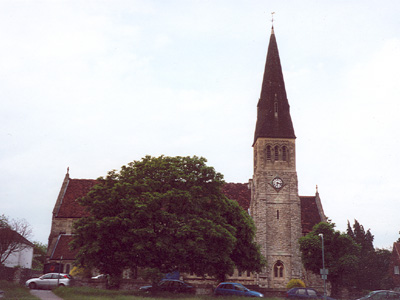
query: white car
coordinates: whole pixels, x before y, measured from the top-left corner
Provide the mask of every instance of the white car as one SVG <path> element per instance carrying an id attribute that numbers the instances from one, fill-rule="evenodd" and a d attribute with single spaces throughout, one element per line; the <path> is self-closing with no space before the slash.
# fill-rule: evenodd
<path id="1" fill-rule="evenodd" d="M 51 289 L 60 286 L 71 286 L 73 281 L 73 277 L 71 275 L 62 273 L 48 273 L 44 275 L 43 275 L 38 278 L 33 278 L 26 281 L 25 285 L 31 289 Z"/>

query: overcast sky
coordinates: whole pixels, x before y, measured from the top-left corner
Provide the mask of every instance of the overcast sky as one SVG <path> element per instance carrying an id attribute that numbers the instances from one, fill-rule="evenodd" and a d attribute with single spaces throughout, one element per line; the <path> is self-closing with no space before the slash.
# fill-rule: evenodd
<path id="1" fill-rule="evenodd" d="M 229 182 L 247 182 L 252 176 L 252 147 L 256 118 L 256 106 L 259 98 L 271 26 L 271 12 L 275 12 L 274 25 L 296 137 L 299 194 L 303 196 L 314 196 L 317 184 L 326 215 L 343 231 L 356 219 L 375 236 L 375 246 L 389 248 L 400 236 L 400 171 L 400 119 L 400 1 L 379 0 L 341 1 L 308 0 L 276 1 L 260 0 L 166 1 L 117 1 L 31 1 L 1 0 L 0 7 L 0 213 L 16 219 L 24 218 L 34 228 L 32 240 L 47 243 L 51 225 L 51 213 L 68 166 L 71 178 L 96 178 L 146 155 L 203 156 Z"/>

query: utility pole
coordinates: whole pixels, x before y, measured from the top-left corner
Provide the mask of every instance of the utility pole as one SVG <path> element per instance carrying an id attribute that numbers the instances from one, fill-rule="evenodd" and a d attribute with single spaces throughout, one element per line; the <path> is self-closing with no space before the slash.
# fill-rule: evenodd
<path id="1" fill-rule="evenodd" d="M 60 261 L 58 268 L 57 284 L 57 288 L 59 285 L 59 281 L 60 277 L 61 269 L 62 264 L 63 256 L 61 256 Z"/>

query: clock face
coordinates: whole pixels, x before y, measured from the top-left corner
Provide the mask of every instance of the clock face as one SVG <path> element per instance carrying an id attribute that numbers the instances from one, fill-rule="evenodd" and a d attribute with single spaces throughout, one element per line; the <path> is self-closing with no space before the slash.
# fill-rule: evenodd
<path id="1" fill-rule="evenodd" d="M 283 187 L 283 180 L 281 178 L 277 177 L 272 180 L 272 184 L 275 189 L 279 189 Z"/>

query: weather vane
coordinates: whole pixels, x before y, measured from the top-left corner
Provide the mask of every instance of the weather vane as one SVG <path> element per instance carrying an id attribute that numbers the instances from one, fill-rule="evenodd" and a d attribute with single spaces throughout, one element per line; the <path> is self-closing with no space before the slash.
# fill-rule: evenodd
<path id="1" fill-rule="evenodd" d="M 273 27 L 274 17 L 275 12 L 271 12 L 272 20 L 271 18 L 272 25 Z"/>

